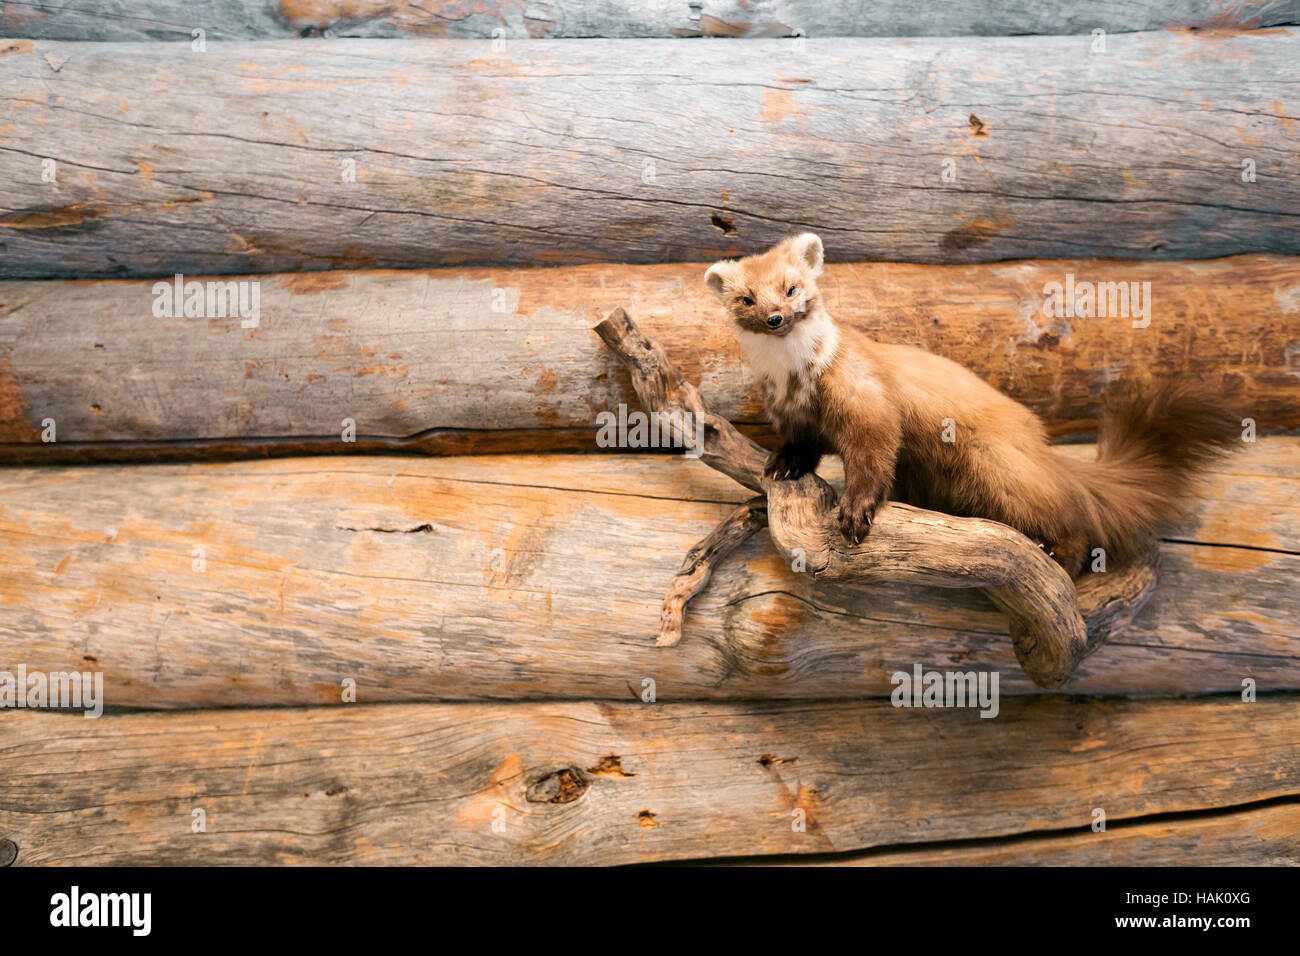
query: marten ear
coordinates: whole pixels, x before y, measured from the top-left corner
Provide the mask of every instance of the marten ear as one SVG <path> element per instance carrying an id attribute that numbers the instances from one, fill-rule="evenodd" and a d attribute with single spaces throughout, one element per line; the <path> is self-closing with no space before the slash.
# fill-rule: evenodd
<path id="1" fill-rule="evenodd" d="M 809 268 L 814 276 L 821 275 L 823 260 L 823 244 L 819 237 L 812 233 L 804 233 L 790 239 L 790 251 L 797 261 Z"/>
<path id="2" fill-rule="evenodd" d="M 727 279 L 731 277 L 733 264 L 728 261 L 720 261 L 715 263 L 706 271 L 705 280 L 710 289 L 720 298 L 725 298 L 725 286 Z"/>

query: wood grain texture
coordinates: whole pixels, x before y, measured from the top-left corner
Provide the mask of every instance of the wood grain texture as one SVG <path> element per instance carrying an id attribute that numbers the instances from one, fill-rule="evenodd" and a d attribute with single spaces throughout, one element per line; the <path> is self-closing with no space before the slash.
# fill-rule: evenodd
<path id="1" fill-rule="evenodd" d="M 102 670 L 108 706 L 161 708 L 340 703 L 342 681 L 353 679 L 360 702 L 492 698 L 637 699 L 648 677 L 661 699 L 884 697 L 899 669 L 998 670 L 1004 695 L 1036 692 L 1015 662 L 1005 617 L 978 593 L 893 584 L 820 583 L 790 569 L 761 531 L 715 568 L 709 588 L 692 602 L 679 647 L 655 647 L 663 596 L 687 551 L 752 494 L 697 462 L 662 456 L 527 456 L 435 459 L 333 458 L 212 465 L 2 469 L 0 475 L 0 639 L 7 661 L 45 671 Z M 1126 633 L 1084 660 L 1067 692 L 1148 695 L 1238 691 L 1248 677 L 1263 691 L 1300 688 L 1295 624 L 1300 618 L 1300 440 L 1274 437 L 1246 447 L 1211 474 L 1206 500 L 1163 546 L 1160 585 Z M 834 459 L 820 473 L 839 484 Z M 1093 448 L 1072 445 L 1066 452 L 1087 456 Z"/>
<path id="2" fill-rule="evenodd" d="M 1108 36 L 1104 52 L 1091 53 L 1089 36 L 810 40 L 802 51 L 789 40 L 577 40 L 555 44 L 361 40 L 211 44 L 200 54 L 185 44 L 84 44 L 10 39 L 0 70 L 9 117 L 0 129 L 0 174 L 7 187 L 0 219 L 0 278 L 230 273 L 327 268 L 691 261 L 763 249 L 794 230 L 819 231 L 831 261 L 973 262 L 1032 257 L 1198 258 L 1256 251 L 1300 252 L 1300 183 L 1293 160 L 1300 131 L 1300 33 L 1280 28 L 1242 33 L 1139 33 Z M 56 161 L 58 184 L 43 181 L 43 158 Z M 1255 163 L 1255 182 L 1242 182 L 1244 160 Z"/>
<path id="3" fill-rule="evenodd" d="M 401 451 L 394 440 L 410 435 L 409 450 L 435 454 L 594 448 L 598 412 L 637 402 L 625 374 L 590 329 L 610 308 L 621 303 L 665 347 L 714 412 L 746 429 L 764 427 L 761 398 L 727 321 L 702 281 L 706 264 L 340 272 L 260 276 L 260 327 L 243 330 L 238 319 L 155 318 L 151 280 L 0 282 L 0 461 L 54 462 L 132 454 L 117 443 L 186 441 L 185 447 L 154 446 L 134 454 L 182 457 Z M 1262 430 L 1300 428 L 1300 258 L 1254 255 L 1217 260 L 1131 263 L 1073 260 L 940 267 L 889 263 L 830 264 L 820 282 L 827 308 L 837 321 L 883 341 L 918 345 L 958 361 L 1036 411 L 1057 435 L 1093 431 L 1107 384 L 1139 374 L 1201 377 L 1221 391 L 1239 394 Z M 1057 319 L 1044 314 L 1044 285 L 1069 277 L 1097 283 L 1151 282 L 1152 323 L 1141 329 L 1121 317 Z M 348 447 L 340 441 L 343 419 L 354 419 L 360 441 Z M 41 421 L 57 422 L 57 443 L 40 443 Z"/>
<path id="4" fill-rule="evenodd" d="M 226 0 L 133 0 L 128 11 L 110 0 L 8 0 L 0 5 L 0 36 L 99 41 L 189 40 L 193 28 L 204 28 L 209 39 L 268 39 L 294 36 L 499 38 L 865 36 L 1070 34 L 1087 33 L 1096 28 L 1120 32 L 1178 28 L 1250 28 L 1300 23 L 1300 7 L 1295 0 L 1252 0 L 1229 3 L 1218 0 L 1146 0 L 1140 3 L 1106 0 L 994 2 L 990 0 L 952 0 L 936 7 L 895 0 L 832 2 L 825 0 L 701 0 L 695 4 L 670 0 L 492 0 L 425 2 L 410 0 Z"/>
<path id="5" fill-rule="evenodd" d="M 1139 820 L 1108 826 L 1107 831 L 1020 837 L 944 847 L 914 847 L 827 858 L 810 865 L 853 866 L 1214 866 L 1300 866 L 1300 804 L 1291 802 L 1150 822 Z"/>
<path id="6" fill-rule="evenodd" d="M 1282 694 L 1248 704 L 1231 697 L 1197 701 L 1122 701 L 1037 697 L 1006 701 L 997 719 L 982 719 L 973 710 L 895 709 L 885 702 L 683 704 L 593 703 L 448 704 L 116 715 L 97 719 L 28 711 L 7 714 L 0 724 L 0 835 L 18 845 L 17 864 L 278 864 L 304 863 L 611 864 L 728 856 L 831 852 L 1078 828 L 1085 832 L 1099 807 L 1113 823 L 1159 813 L 1201 811 L 1300 793 L 1300 711 L 1296 697 Z M 207 832 L 190 830 L 195 808 L 206 812 Z M 792 826 L 797 808 L 807 817 L 803 833 Z"/>

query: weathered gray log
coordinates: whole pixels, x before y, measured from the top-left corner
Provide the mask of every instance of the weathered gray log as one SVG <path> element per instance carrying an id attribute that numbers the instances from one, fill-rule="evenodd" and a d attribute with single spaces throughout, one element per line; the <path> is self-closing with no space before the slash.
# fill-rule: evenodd
<path id="1" fill-rule="evenodd" d="M 999 671 L 1003 695 L 1039 692 L 1015 664 L 1004 615 L 979 593 L 882 583 L 863 585 L 816 581 L 783 561 L 764 532 L 752 537 L 716 568 L 708 588 L 691 602 L 679 647 L 655 647 L 663 596 L 687 551 L 752 494 L 698 462 L 663 455 L 491 455 L 477 458 L 328 458 L 222 464 L 0 469 L 0 643 L 6 659 L 39 671 L 99 670 L 109 707 L 217 707 L 341 702 L 343 680 L 354 679 L 361 702 L 486 698 L 637 699 L 649 677 L 660 699 L 888 697 L 894 673 L 920 665 L 940 671 Z M 1248 677 L 1263 691 L 1300 688 L 1300 657 L 1295 640 L 1300 604 L 1300 439 L 1267 437 L 1216 466 L 1195 516 L 1163 544 L 1161 580 L 1146 608 L 1119 638 L 1084 660 L 1066 691 L 1081 694 L 1140 695 L 1239 692 Z M 821 473 L 837 485 L 842 479 L 830 458 Z M 1069 446 L 1066 452 L 1090 458 L 1092 446 Z"/>
<path id="2" fill-rule="evenodd" d="M 281 0 L 132 0 L 128 10 L 113 0 L 10 0 L 0 5 L 0 36 L 97 41 L 190 40 L 192 29 L 203 28 L 208 39 L 269 39 L 293 36 L 516 38 L 605 37 L 942 36 L 1088 33 L 1093 29 L 1122 32 L 1184 27 L 1234 29 L 1300 23 L 1298 0 L 1226 4 L 1221 0 L 1146 0 L 1136 3 L 1113 0 L 952 0 L 935 6 L 901 0 L 698 0 L 543 0 L 532 4 L 513 0 L 481 0 L 470 5 L 453 0 L 417 3 L 412 0 L 339 0 L 326 4 Z"/>
<path id="3" fill-rule="evenodd" d="M 322 273 L 257 276 L 261 314 L 258 329 L 243 329 L 240 320 L 153 316 L 153 280 L 0 282 L 0 460 L 51 463 L 106 459 L 413 451 L 436 454 L 596 448 L 596 414 L 637 402 L 624 374 L 589 329 L 616 302 L 630 302 L 645 329 L 660 341 L 717 414 L 755 433 L 767 418 L 729 325 L 702 280 L 704 264 L 670 265 Z M 1136 373 L 1202 379 L 1247 405 L 1260 431 L 1300 428 L 1300 258 L 1253 255 L 1220 260 L 1131 263 L 1076 260 L 942 267 L 889 263 L 828 265 L 820 286 L 835 321 L 882 340 L 913 343 L 958 361 L 1037 412 L 1056 435 L 1094 431 L 1099 402 L 1111 383 Z M 1070 277 L 1098 285 L 1150 282 L 1151 321 L 1142 329 L 1124 317 L 1050 317 L 1043 288 Z M 343 443 L 343 421 L 355 421 L 359 441 Z M 54 420 L 56 443 L 41 443 L 44 420 Z"/>
<path id="4" fill-rule="evenodd" d="M 30 711 L 6 713 L 0 723 L 0 837 L 17 845 L 17 865 L 353 863 L 610 864 L 719 857 L 825 853 L 1066 830 L 1088 834 L 1099 808 L 1111 826 L 1157 814 L 1215 810 L 1293 796 L 1300 787 L 1300 699 L 1274 694 L 1246 704 L 1236 697 L 1148 702 L 1033 697 L 1004 701 L 995 720 L 956 708 L 895 709 L 886 702 L 735 703 L 704 705 L 651 703 L 449 704 L 110 715 L 97 719 Z M 197 809 L 204 812 L 205 832 L 191 831 Z"/>
<path id="5" fill-rule="evenodd" d="M 1136 33 L 1111 36 L 1097 53 L 1089 36 L 889 40 L 855 39 L 749 41 L 578 40 L 555 44 L 356 40 L 214 44 L 197 53 L 187 44 L 84 44 L 9 39 L 0 62 L 0 86 L 9 108 L 0 139 L 0 178 L 7 185 L 0 225 L 0 277 L 151 275 L 400 266 L 697 260 L 754 251 L 798 229 L 821 232 L 829 258 L 969 262 L 1040 256 L 1197 258 L 1253 251 L 1300 252 L 1300 180 L 1295 167 L 1300 32 L 1280 29 L 1233 34 Z"/>

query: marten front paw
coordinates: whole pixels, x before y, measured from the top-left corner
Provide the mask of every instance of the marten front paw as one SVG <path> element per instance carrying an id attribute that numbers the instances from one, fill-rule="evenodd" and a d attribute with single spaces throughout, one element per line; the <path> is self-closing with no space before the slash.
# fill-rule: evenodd
<path id="1" fill-rule="evenodd" d="M 877 512 L 883 503 L 885 495 L 883 491 L 872 493 L 855 493 L 846 491 L 839 504 L 838 520 L 841 533 L 850 544 L 857 545 L 866 537 L 870 530 Z"/>
<path id="2" fill-rule="evenodd" d="M 764 470 L 764 475 L 779 480 L 795 480 L 815 470 L 822 455 L 807 446 L 790 443 L 786 443 L 770 455 Z"/>

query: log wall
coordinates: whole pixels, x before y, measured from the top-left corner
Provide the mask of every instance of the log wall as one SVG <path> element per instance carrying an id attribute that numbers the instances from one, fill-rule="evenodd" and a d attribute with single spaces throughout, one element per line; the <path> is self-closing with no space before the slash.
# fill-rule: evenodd
<path id="1" fill-rule="evenodd" d="M 1062 693 L 1042 694 L 1017 667 L 1004 616 L 977 591 L 819 582 L 786 566 L 762 531 L 729 556 L 688 609 L 680 646 L 655 647 L 662 594 L 686 551 L 748 494 L 704 465 L 665 455 L 542 453 L 591 448 L 597 412 L 638 402 L 590 326 L 623 305 L 670 351 L 710 407 L 761 438 L 767 426 L 730 332 L 699 280 L 707 261 L 756 251 L 793 231 L 819 231 L 832 261 L 823 286 L 838 321 L 950 356 L 1039 412 L 1056 436 L 1087 436 L 1108 385 L 1142 375 L 1201 378 L 1238 403 L 1262 433 L 1300 429 L 1300 209 L 1299 0 L 866 3 L 777 0 L 415 3 L 179 0 L 17 0 L 0 11 L 0 550 L 0 669 L 101 674 L 106 715 L 18 711 L 0 717 L 0 864 L 601 864 L 723 859 L 830 864 L 1298 864 L 1300 441 L 1293 435 L 1250 440 L 1207 473 L 1201 504 L 1161 541 L 1160 586 L 1129 627 L 1086 660 Z M 154 277 L 244 277 L 261 295 L 258 323 L 156 314 Z M 892 673 L 922 669 L 999 673 L 999 710 L 891 708 Z M 1043 311 L 1049 282 L 1149 282 L 1150 323 Z"/>

